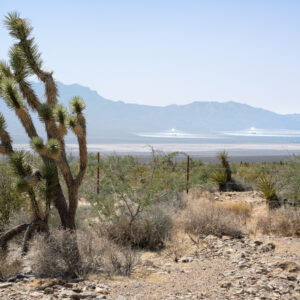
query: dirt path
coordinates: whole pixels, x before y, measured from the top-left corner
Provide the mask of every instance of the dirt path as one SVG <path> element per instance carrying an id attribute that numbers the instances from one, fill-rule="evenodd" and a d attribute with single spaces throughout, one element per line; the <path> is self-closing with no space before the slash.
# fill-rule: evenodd
<path id="1" fill-rule="evenodd" d="M 37 279 L 32 276 L 16 279 L 12 282 L 0 283 L 0 300 L 19 300 L 36 299 L 43 300 L 66 299 L 112 299 L 117 300 L 160 299 L 164 300 L 183 299 L 209 299 L 213 300 L 224 299 L 245 299 L 266 300 L 283 299 L 296 300 L 300 299 L 300 239 L 288 237 L 258 236 L 249 236 L 242 239 L 234 239 L 225 236 L 221 238 L 213 236 L 208 236 L 195 245 L 186 234 L 178 234 L 178 239 L 167 245 L 166 249 L 159 253 L 151 252 L 143 252 L 139 262 L 130 278 L 118 276 L 111 278 L 100 276 L 91 276 L 86 280 L 74 282 L 52 279 Z M 217 196 L 219 201 L 244 201 L 253 204 L 255 213 L 264 213 L 263 200 L 253 192 L 225 194 L 220 195 L 213 195 L 213 201 Z"/>
<path id="2" fill-rule="evenodd" d="M 286 244 L 288 240 L 298 245 L 299 239 L 283 238 L 276 238 L 274 242 L 249 239 L 234 240 L 227 237 L 220 239 L 213 236 L 207 236 L 200 247 L 195 247 L 193 252 L 189 246 L 189 254 L 182 256 L 177 263 L 171 258 L 170 253 L 144 253 L 141 258 L 141 262 L 130 278 L 124 277 L 105 278 L 101 277 L 92 277 L 87 280 L 76 282 L 68 282 L 60 280 L 24 278 L 12 283 L 8 282 L 0 283 L 0 299 L 24 300 L 29 299 L 51 300 L 58 299 L 115 299 L 119 300 L 140 299 L 162 299 L 166 300 L 177 299 L 284 299 L 296 300 L 300 298 L 300 257 L 299 248 L 295 248 L 294 252 L 286 253 L 280 245 Z"/>

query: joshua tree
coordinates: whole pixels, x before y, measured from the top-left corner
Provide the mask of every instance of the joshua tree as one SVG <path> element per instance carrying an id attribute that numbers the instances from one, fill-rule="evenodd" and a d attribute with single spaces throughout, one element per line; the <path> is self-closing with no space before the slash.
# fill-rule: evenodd
<path id="1" fill-rule="evenodd" d="M 29 224 L 22 224 L 5 233 L 0 238 L 0 245 L 4 248 L 9 240 L 22 231 L 26 231 L 24 241 L 24 250 L 26 250 L 26 242 L 30 237 L 33 231 L 37 229 L 47 231 L 47 224 L 51 202 L 55 207 L 60 215 L 61 224 L 64 229 L 75 230 L 75 217 L 78 204 L 78 193 L 87 165 L 86 126 L 85 118 L 82 112 L 86 106 L 80 97 L 74 97 L 70 103 L 71 115 L 63 105 L 58 104 L 58 91 L 52 72 L 44 71 L 41 55 L 33 37 L 31 37 L 32 28 L 27 20 L 20 17 L 19 13 L 13 12 L 6 15 L 5 22 L 10 34 L 16 41 L 9 51 L 9 63 L 0 61 L 0 95 L 6 103 L 15 113 L 24 128 L 32 147 L 41 158 L 43 165 L 41 169 L 36 170 L 26 162 L 26 153 L 14 150 L 11 137 L 6 128 L 4 116 L 0 112 L 0 153 L 6 154 L 18 178 L 16 186 L 19 190 L 28 194 L 33 214 L 33 221 Z M 69 129 L 73 131 L 78 140 L 80 165 L 78 173 L 75 177 L 71 172 L 67 158 L 64 139 Z M 31 86 L 28 77 L 33 75 L 44 84 L 46 101 L 42 103 Z M 44 125 L 47 139 L 45 141 L 38 135 L 30 114 L 28 106 L 33 112 L 37 112 L 41 121 Z M 38 203 L 34 186 L 40 181 L 44 181 L 46 186 L 44 204 Z M 58 171 L 60 171 L 67 187 L 67 200 L 64 196 L 59 179 Z"/>
<path id="2" fill-rule="evenodd" d="M 227 152 L 223 151 L 218 154 L 218 158 L 220 161 L 222 168 L 219 170 L 217 170 L 210 175 L 211 179 L 218 184 L 220 192 L 221 191 L 226 191 L 229 187 L 228 185 L 232 184 L 232 174 L 230 166 L 228 159 L 228 155 Z"/>
<path id="3" fill-rule="evenodd" d="M 227 183 L 231 181 L 232 179 L 232 174 L 230 166 L 228 159 L 228 155 L 226 151 L 222 151 L 222 152 L 218 154 L 218 157 L 221 163 L 223 168 L 224 168 L 226 177 L 226 181 Z"/>

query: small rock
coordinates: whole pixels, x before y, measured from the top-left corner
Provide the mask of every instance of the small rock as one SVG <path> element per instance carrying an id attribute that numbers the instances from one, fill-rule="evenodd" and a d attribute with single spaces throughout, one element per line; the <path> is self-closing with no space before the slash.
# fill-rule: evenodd
<path id="1" fill-rule="evenodd" d="M 253 242 L 255 243 L 254 244 L 257 246 L 259 246 L 263 244 L 263 242 L 257 240 Z"/>
<path id="2" fill-rule="evenodd" d="M 296 281 L 297 280 L 295 276 L 287 276 L 287 279 L 290 281 Z"/>
<path id="3" fill-rule="evenodd" d="M 44 289 L 44 294 L 53 294 L 54 293 L 54 289 L 50 287 L 48 287 Z"/>
<path id="4" fill-rule="evenodd" d="M 95 292 L 101 294 L 109 294 L 108 289 L 103 287 L 96 287 Z"/>
<path id="5" fill-rule="evenodd" d="M 231 282 L 224 282 L 220 284 L 220 287 L 223 288 L 230 288 L 232 286 Z"/>
<path id="6" fill-rule="evenodd" d="M 231 254 L 235 252 L 235 250 L 231 248 L 230 248 L 226 250 L 226 254 Z"/>
<path id="7" fill-rule="evenodd" d="M 282 269 L 283 270 L 285 270 L 289 272 L 299 272 L 300 270 L 300 265 L 297 264 L 297 263 L 286 261 L 288 262 L 277 263 L 275 266 Z"/>
<path id="8" fill-rule="evenodd" d="M 5 288 L 10 287 L 14 284 L 12 283 L 0 283 L 0 289 L 4 289 Z"/>
<path id="9" fill-rule="evenodd" d="M 193 261 L 193 257 L 189 256 L 185 256 L 181 258 L 180 261 L 180 262 L 185 263 L 192 262 Z"/>

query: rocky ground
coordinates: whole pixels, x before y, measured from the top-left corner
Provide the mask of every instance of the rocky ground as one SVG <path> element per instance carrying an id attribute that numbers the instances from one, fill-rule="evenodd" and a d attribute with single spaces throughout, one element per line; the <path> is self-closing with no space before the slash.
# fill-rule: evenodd
<path id="1" fill-rule="evenodd" d="M 24 300 L 29 299 L 51 300 L 56 299 L 115 299 L 119 300 L 140 299 L 163 299 L 167 300 L 180 299 L 284 299 L 296 300 L 300 298 L 300 238 L 261 236 L 250 236 L 240 239 L 234 239 L 224 236 L 220 238 L 211 235 L 201 240 L 193 241 L 187 236 L 182 234 L 178 239 L 161 252 L 146 252 L 141 254 L 140 262 L 130 277 L 112 277 L 90 276 L 87 280 L 69 281 L 54 279 L 38 279 L 30 275 L 14 277 L 7 281 L 0 283 L 0 299 Z M 221 195 L 224 199 L 231 198 L 236 196 Z M 247 198 L 251 199 L 251 194 L 244 194 Z"/>

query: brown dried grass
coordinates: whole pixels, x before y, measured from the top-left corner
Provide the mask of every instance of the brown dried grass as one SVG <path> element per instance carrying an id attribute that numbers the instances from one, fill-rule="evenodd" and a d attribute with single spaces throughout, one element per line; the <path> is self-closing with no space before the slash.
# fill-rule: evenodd
<path id="1" fill-rule="evenodd" d="M 92 274 L 116 274 L 129 276 L 138 262 L 138 253 L 128 247 L 124 248 L 118 246 L 90 229 L 90 231 L 77 231 L 76 234 L 68 231 L 60 230 L 55 230 L 51 232 L 50 236 L 46 238 L 42 235 L 36 236 L 31 244 L 28 260 L 34 274 L 41 277 L 54 277 L 63 278 L 85 276 Z M 77 244 L 80 256 L 76 250 Z"/>
<path id="2" fill-rule="evenodd" d="M 300 236 L 300 208 L 294 207 L 283 207 L 273 211 L 269 211 L 262 215 L 257 216 L 256 220 L 255 232 L 260 232 L 264 234 L 272 234 L 280 236 Z"/>
<path id="3" fill-rule="evenodd" d="M 241 222 L 239 218 L 231 211 L 223 207 L 216 204 L 215 202 L 203 200 L 194 200 L 188 202 L 186 208 L 177 220 L 180 224 L 178 226 L 183 228 L 187 234 L 191 234 L 196 236 L 200 236 L 215 235 L 220 237 L 224 235 L 233 237 L 237 238 L 241 237 L 243 233 L 241 229 Z"/>

